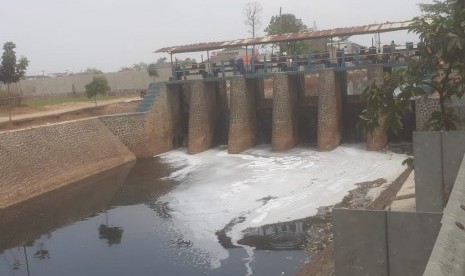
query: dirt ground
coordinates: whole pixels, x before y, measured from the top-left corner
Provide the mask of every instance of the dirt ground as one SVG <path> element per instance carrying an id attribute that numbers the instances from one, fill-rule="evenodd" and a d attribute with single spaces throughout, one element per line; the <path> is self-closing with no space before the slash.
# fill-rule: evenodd
<path id="1" fill-rule="evenodd" d="M 320 207 L 317 215 L 323 218 L 325 223 L 318 224 L 311 227 L 306 247 L 306 250 L 311 257 L 310 262 L 305 265 L 297 275 L 300 276 L 331 276 L 335 275 L 334 250 L 334 246 L 332 230 L 332 217 L 331 212 L 333 208 L 363 209 L 372 210 L 383 210 L 391 204 L 397 193 L 411 172 L 411 168 L 407 169 L 374 200 L 367 197 L 368 192 L 372 189 L 380 186 L 387 182 L 383 178 L 370 182 L 359 183 L 357 188 L 353 190 L 339 203 L 334 206 Z"/>
<path id="2" fill-rule="evenodd" d="M 130 113 L 135 112 L 140 101 L 133 98 L 127 99 L 122 98 L 117 101 L 113 101 L 110 103 L 103 101 L 99 102 L 96 108 L 93 103 L 84 102 L 66 103 L 55 105 L 51 105 L 39 107 L 22 106 L 14 108 L 12 112 L 13 123 L 6 122 L 0 123 L 0 131 L 5 131 L 25 128 L 74 120 L 87 118 L 104 115 L 109 115 L 123 113 Z M 8 109 L 4 107 L 0 107 L 0 119 L 8 118 Z"/>

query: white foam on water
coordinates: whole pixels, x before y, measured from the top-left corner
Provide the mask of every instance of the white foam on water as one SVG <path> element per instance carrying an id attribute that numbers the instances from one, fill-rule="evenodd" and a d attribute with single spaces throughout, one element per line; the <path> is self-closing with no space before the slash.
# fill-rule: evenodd
<path id="1" fill-rule="evenodd" d="M 227 234 L 232 239 L 232 243 L 237 245 L 237 241 L 242 238 L 242 231 L 247 228 L 304 218 L 315 215 L 318 207 L 337 204 L 358 183 L 384 178 L 389 182 L 395 180 L 405 168 L 401 164 L 406 156 L 398 154 L 365 151 L 362 145 L 343 145 L 330 152 L 320 152 L 306 148 L 296 148 L 283 153 L 271 152 L 269 147 L 263 146 L 252 149 L 240 154 L 228 154 L 226 148 L 222 147 L 209 150 L 199 154 L 188 155 L 185 150 L 178 150 L 159 155 L 162 161 L 177 169 L 169 177 L 182 182 L 178 187 L 160 199 L 168 203 L 175 211 L 171 213 L 173 226 L 186 238 L 193 242 L 193 249 L 203 252 L 207 262 L 214 268 L 219 267 L 222 260 L 228 258 L 228 252 L 219 244 L 216 231 L 223 229 L 229 222 L 238 217 L 244 217 L 244 221 L 233 226 Z M 253 259 L 253 248 L 245 247 L 248 257 L 245 264 L 250 274 L 250 263 Z"/>

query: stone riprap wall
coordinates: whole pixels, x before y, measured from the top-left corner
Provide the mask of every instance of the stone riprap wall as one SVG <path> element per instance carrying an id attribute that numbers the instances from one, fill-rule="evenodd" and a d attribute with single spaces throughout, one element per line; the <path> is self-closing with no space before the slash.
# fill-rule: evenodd
<path id="1" fill-rule="evenodd" d="M 434 111 L 438 111 L 439 109 L 439 99 L 437 98 L 423 97 L 416 100 L 415 103 L 416 128 L 416 131 L 427 131 L 427 129 L 426 124 L 429 119 Z"/>
<path id="2" fill-rule="evenodd" d="M 195 80 L 190 83 L 190 87 L 191 95 L 190 100 L 189 119 L 188 142 L 188 152 L 192 154 L 201 152 L 210 149 L 213 145 L 217 123 L 217 107 L 216 86 L 216 82 L 206 82 L 202 80 Z"/>
<path id="3" fill-rule="evenodd" d="M 247 80 L 242 76 L 238 76 L 231 79 L 230 108 L 230 117 L 229 132 L 228 149 L 229 153 L 239 153 L 250 148 L 255 146 L 256 138 L 256 99 L 257 79 L 251 79 Z"/>
<path id="4" fill-rule="evenodd" d="M 22 130 L 0 133 L 0 209 L 63 186 L 67 184 L 119 165 L 135 160 L 135 156 L 131 153 L 119 139 L 110 132 L 103 122 L 99 118 L 89 119 Z"/>
<path id="5" fill-rule="evenodd" d="M 384 149 L 383 148 L 387 145 L 388 141 L 388 134 L 384 129 L 384 125 L 385 117 L 381 118 L 380 117 L 379 126 L 372 134 L 368 134 L 366 138 L 366 142 L 367 150 L 375 151 Z M 371 67 L 367 69 L 367 75 L 369 80 L 368 84 L 370 84 L 374 81 L 379 85 L 384 82 L 384 73 L 383 66 L 374 66 L 376 67 Z"/>
<path id="6" fill-rule="evenodd" d="M 85 85 L 92 81 L 92 80 L 95 75 L 74 75 L 72 76 L 66 76 L 50 78 L 46 78 L 26 80 L 22 80 L 18 83 L 12 85 L 11 89 L 12 93 L 29 97 L 39 97 L 47 95 L 60 96 L 75 94 L 85 94 Z M 149 76 L 146 71 L 126 71 L 122 72 L 108 73 L 103 74 L 107 79 L 112 92 L 125 91 L 133 91 L 147 88 L 154 80 L 154 78 Z M 156 81 L 167 81 L 171 75 L 171 68 L 159 68 L 159 74 L 160 76 L 156 78 Z M 5 86 L 0 83 L 0 90 L 6 90 Z"/>
<path id="7" fill-rule="evenodd" d="M 148 142 L 151 148 L 151 151 L 153 155 L 169 151 L 176 147 L 178 141 L 182 139 L 183 134 L 181 124 L 181 111 L 180 107 L 181 101 L 180 92 L 177 85 L 165 85 L 162 88 L 154 103 L 149 111 L 147 115 L 147 124 Z"/>
<path id="8" fill-rule="evenodd" d="M 296 75 L 280 74 L 274 74 L 273 79 L 274 85 L 273 94 L 272 132 L 272 151 L 284 151 L 293 148 L 297 143 L 298 134 L 297 123 L 297 96 L 298 76 Z"/>
<path id="9" fill-rule="evenodd" d="M 317 149 L 323 151 L 329 151 L 334 149 L 339 146 L 342 140 L 342 97 L 340 89 L 337 89 L 336 84 L 335 73 L 333 69 L 326 69 L 319 72 L 320 80 L 320 89 L 318 101 L 318 119 L 317 142 Z"/>
<path id="10" fill-rule="evenodd" d="M 112 133 L 138 158 L 151 157 L 157 152 L 154 147 L 156 146 L 150 143 L 150 137 L 151 133 L 149 131 L 151 129 L 148 123 L 147 113 L 134 113 L 130 114 L 126 114 L 104 116 L 98 117 Z"/>

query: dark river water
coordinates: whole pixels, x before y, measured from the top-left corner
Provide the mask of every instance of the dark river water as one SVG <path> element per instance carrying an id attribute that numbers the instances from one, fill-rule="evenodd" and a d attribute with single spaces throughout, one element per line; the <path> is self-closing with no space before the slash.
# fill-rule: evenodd
<path id="1" fill-rule="evenodd" d="M 171 173 L 171 169 L 156 158 L 151 158 L 113 169 L 67 187 L 32 200 L 18 206 L 0 212 L 0 275 L 41 275 L 45 276 L 78 275 L 132 275 L 247 275 L 247 268 L 245 264 L 248 254 L 244 248 L 233 246 L 218 228 L 218 242 L 228 250 L 229 257 L 221 262 L 221 267 L 212 267 L 192 246 L 195 240 L 186 240 L 174 234 L 169 222 L 171 218 L 169 203 L 158 201 L 159 197 L 167 194 L 180 184 L 174 180 L 161 179 Z M 309 258 L 303 251 L 298 249 L 300 245 L 296 237 L 305 231 L 307 223 L 303 220 L 277 225 L 271 225 L 257 229 L 249 229 L 244 242 L 256 247 L 253 260 L 250 264 L 253 275 L 295 275 Z"/>

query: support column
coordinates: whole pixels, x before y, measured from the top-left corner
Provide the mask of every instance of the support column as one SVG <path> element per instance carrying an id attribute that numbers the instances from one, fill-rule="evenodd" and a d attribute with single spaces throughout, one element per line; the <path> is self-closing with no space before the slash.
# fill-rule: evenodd
<path id="1" fill-rule="evenodd" d="M 279 74 L 275 74 L 273 77 L 273 96 L 272 131 L 272 151 L 283 151 L 291 149 L 296 146 L 298 134 L 297 133 L 297 118 L 296 114 L 297 100 L 297 75 Z"/>
<path id="2" fill-rule="evenodd" d="M 188 152 L 191 154 L 198 153 L 210 149 L 213 145 L 213 141 L 215 133 L 217 113 L 216 100 L 216 82 L 205 82 L 202 80 L 196 80 L 191 82 L 191 93 L 190 102 L 189 119 L 188 142 Z"/>
<path id="3" fill-rule="evenodd" d="M 228 149 L 229 153 L 239 153 L 255 146 L 256 138 L 256 100 L 255 98 L 257 82 L 256 80 L 248 80 L 247 82 L 243 76 L 236 76 L 231 79 L 230 108 L 229 138 L 228 145 Z"/>
<path id="4" fill-rule="evenodd" d="M 179 93 L 176 87 L 174 86 L 163 84 L 155 102 L 147 115 L 146 128 L 148 139 L 148 143 L 152 153 L 152 156 L 158 154 L 172 150 L 177 136 L 180 129 L 180 102 Z"/>
<path id="5" fill-rule="evenodd" d="M 317 148 L 321 151 L 330 151 L 336 148 L 340 145 L 342 138 L 342 102 L 341 91 L 336 84 L 335 73 L 333 69 L 326 69 L 320 72 L 320 91 L 318 101 L 318 119 L 317 142 Z"/>
<path id="6" fill-rule="evenodd" d="M 388 141 L 388 134 L 384 129 L 384 125 L 385 117 L 381 117 L 379 122 L 379 126 L 372 134 L 368 134 L 366 138 L 366 147 L 368 151 L 376 151 L 381 150 L 387 145 Z M 384 73 L 383 66 L 377 66 L 375 67 L 369 68 L 367 73 L 368 79 L 368 83 L 375 81 L 378 85 L 383 83 L 384 79 Z"/>

